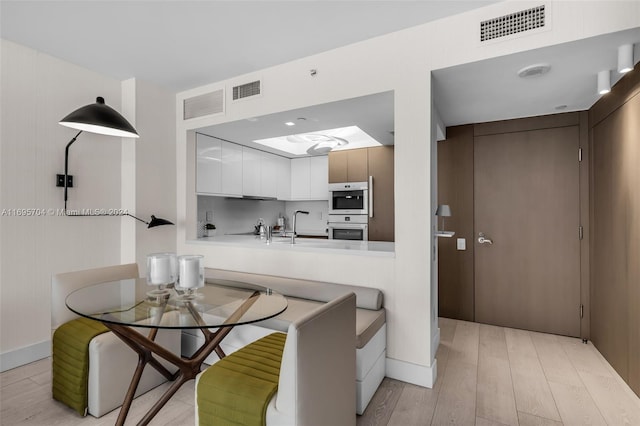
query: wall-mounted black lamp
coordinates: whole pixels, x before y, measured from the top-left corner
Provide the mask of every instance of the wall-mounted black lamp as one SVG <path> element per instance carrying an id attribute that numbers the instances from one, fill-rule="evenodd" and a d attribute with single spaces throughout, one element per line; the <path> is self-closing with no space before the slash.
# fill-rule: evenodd
<path id="1" fill-rule="evenodd" d="M 68 216 L 112 216 L 105 214 L 70 214 L 67 210 L 68 188 L 73 187 L 73 181 L 72 176 L 68 174 L 68 162 L 69 148 L 83 131 L 119 137 L 127 137 L 138 138 L 139 136 L 131 124 L 120 114 L 112 108 L 105 104 L 104 98 L 97 96 L 96 103 L 87 105 L 76 110 L 64 117 L 58 124 L 78 130 L 79 131 L 66 146 L 65 151 L 65 166 L 64 175 L 57 174 L 57 187 L 64 187 L 64 214 Z M 164 225 L 174 225 L 170 221 L 152 216 L 149 222 L 143 220 L 128 213 L 122 213 L 117 216 L 129 216 L 148 225 L 148 228 Z"/>

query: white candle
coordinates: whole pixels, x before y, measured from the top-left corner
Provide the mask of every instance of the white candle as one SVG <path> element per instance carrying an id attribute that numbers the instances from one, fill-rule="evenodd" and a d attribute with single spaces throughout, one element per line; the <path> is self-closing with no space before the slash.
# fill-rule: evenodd
<path id="1" fill-rule="evenodd" d="M 175 255 L 168 253 L 163 253 L 161 254 L 153 254 L 148 256 L 147 266 L 148 270 L 148 283 L 154 285 L 168 284 L 175 281 Z"/>
<path id="2" fill-rule="evenodd" d="M 194 256 L 180 256 L 179 261 L 179 286 L 183 288 L 198 288 L 204 286 L 204 277 L 203 272 L 202 256 Z"/>

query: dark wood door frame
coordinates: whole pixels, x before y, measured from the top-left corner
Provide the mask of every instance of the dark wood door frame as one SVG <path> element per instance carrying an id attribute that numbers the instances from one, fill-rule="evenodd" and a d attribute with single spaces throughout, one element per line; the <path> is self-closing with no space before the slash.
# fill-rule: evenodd
<path id="1" fill-rule="evenodd" d="M 461 301 L 466 307 L 452 305 L 455 294 L 449 294 L 453 291 L 466 300 L 468 295 L 473 296 L 473 274 L 468 273 L 469 269 L 473 272 L 473 262 L 469 263 L 469 249 L 473 244 L 477 230 L 473 229 L 473 194 L 469 195 L 468 185 L 473 186 L 473 179 L 469 182 L 468 174 L 469 160 L 455 161 L 455 155 L 468 155 L 470 148 L 473 160 L 473 138 L 477 136 L 560 127 L 579 126 L 579 146 L 581 150 L 582 160 L 579 167 L 579 185 L 580 221 L 583 231 L 583 238 L 580 242 L 580 303 L 583 307 L 580 331 L 580 335 L 584 340 L 590 337 L 589 286 L 589 166 L 588 111 L 576 112 L 453 127 L 447 129 L 447 137 L 457 144 L 457 149 L 446 145 L 448 140 L 438 142 L 438 149 L 447 154 L 442 157 L 438 154 L 438 204 L 452 204 L 453 218 L 447 218 L 447 223 L 457 232 L 456 237 L 464 237 L 467 241 L 467 252 L 456 252 L 455 239 L 439 239 L 439 304 L 444 312 L 460 319 L 475 320 L 473 309 L 469 310 L 468 302 Z M 447 288 L 454 285 L 455 289 Z M 469 197 L 472 203 L 469 207 Z"/>

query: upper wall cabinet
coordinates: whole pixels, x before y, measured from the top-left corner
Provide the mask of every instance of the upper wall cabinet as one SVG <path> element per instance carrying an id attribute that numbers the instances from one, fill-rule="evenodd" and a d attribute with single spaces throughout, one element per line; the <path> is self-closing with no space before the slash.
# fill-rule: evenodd
<path id="1" fill-rule="evenodd" d="M 239 197 L 242 195 L 242 150 L 240 146 L 222 141 L 203 134 L 196 134 L 197 166 L 196 192 L 202 194 L 221 195 Z"/>
<path id="2" fill-rule="evenodd" d="M 284 157 L 275 156 L 276 170 L 276 196 L 278 200 L 291 200 L 291 160 Z"/>
<path id="3" fill-rule="evenodd" d="M 366 147 L 359 149 L 354 149 L 329 152 L 329 174 L 328 183 L 357 182 L 363 182 L 368 180 L 368 157 Z"/>
<path id="4" fill-rule="evenodd" d="M 327 156 L 319 156 L 315 157 L 311 157 L 291 159 L 291 200 L 328 200 L 328 160 Z"/>
<path id="5" fill-rule="evenodd" d="M 242 194 L 248 196 L 262 196 L 261 189 L 261 152 L 251 148 L 243 147 L 242 148 Z"/>
<path id="6" fill-rule="evenodd" d="M 277 193 L 278 167 L 281 163 L 277 160 L 281 157 L 251 148 L 246 147 L 242 147 L 243 155 L 242 181 L 243 187 L 242 194 L 246 196 L 277 198 Z"/>
<path id="7" fill-rule="evenodd" d="M 274 198 L 281 200 L 328 200 L 328 156 L 311 157 L 290 160 L 283 157 L 240 145 L 223 141 L 203 134 L 196 134 L 197 154 L 196 190 L 197 194 L 236 197 L 244 196 Z"/>

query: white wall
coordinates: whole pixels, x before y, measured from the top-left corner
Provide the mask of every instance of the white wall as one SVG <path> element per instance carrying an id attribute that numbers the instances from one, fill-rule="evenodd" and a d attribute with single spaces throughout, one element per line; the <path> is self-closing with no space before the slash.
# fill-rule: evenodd
<path id="1" fill-rule="evenodd" d="M 70 148 L 69 171 L 74 177 L 74 188 L 69 189 L 68 209 L 128 209 L 130 213 L 149 221 L 151 214 L 176 221 L 175 94 L 141 81 L 131 80 L 121 82 L 2 39 L 1 81 L 0 209 L 6 209 L 0 220 L 0 371 L 40 359 L 50 354 L 50 276 L 56 273 L 138 261 L 141 273 L 145 273 L 145 257 L 149 252 L 176 251 L 176 226 L 166 226 L 151 229 L 129 217 L 64 217 L 58 209 L 63 210 L 63 188 L 55 188 L 55 174 L 64 172 L 64 148 L 77 131 L 59 125 L 58 121 L 73 110 L 95 101 L 96 96 L 103 96 L 107 104 L 119 111 L 137 128 L 140 139 L 116 138 L 83 132 Z M 41 209 L 43 215 L 28 217 L 10 215 L 13 209 Z"/>
<path id="2" fill-rule="evenodd" d="M 197 216 L 199 222 L 206 223 L 206 211 L 212 212 L 214 217 L 212 223 L 216 225 L 217 235 L 252 232 L 259 219 L 263 218 L 267 225 L 275 226 L 280 215 L 284 216 L 287 229 L 291 229 L 292 214 L 297 210 L 309 211 L 309 215 L 298 215 L 297 222 L 297 228 L 298 234 L 311 235 L 327 235 L 328 201 L 289 201 L 267 200 L 252 200 L 199 195 L 197 202 Z"/>
<path id="3" fill-rule="evenodd" d="M 246 271 L 370 286 L 384 289 L 388 324 L 387 376 L 429 386 L 435 379 L 434 348 L 437 335 L 435 277 L 431 269 L 434 248 L 430 229 L 436 196 L 432 179 L 432 143 L 436 133 L 432 128 L 430 70 L 437 69 L 617 31 L 640 25 L 640 6 L 638 2 L 547 2 L 550 24 L 547 31 L 479 45 L 478 37 L 480 21 L 539 5 L 539 1 L 509 1 L 295 61 L 178 94 L 177 125 L 178 231 L 178 251 L 201 252 L 210 266 Z M 215 124 L 380 92 L 395 90 L 395 203 L 396 259 L 385 259 L 288 252 L 284 255 L 258 250 L 191 245 L 187 239 L 187 229 L 195 219 L 192 168 L 193 139 L 186 136 L 188 130 Z M 264 91 L 261 97 L 236 103 L 227 102 L 225 114 L 182 122 L 182 100 L 192 96 L 249 82 L 257 78 L 262 79 Z M 310 77 L 309 69 L 317 69 L 317 77 Z"/>
<path id="4" fill-rule="evenodd" d="M 7 209 L 0 219 L 1 249 L 0 266 L 0 369 L 3 370 L 41 358 L 50 352 L 50 280 L 53 273 L 120 263 L 120 218 L 69 218 L 48 210 L 63 208 L 63 189 L 55 187 L 55 174 L 64 172 L 64 148 L 77 131 L 58 125 L 58 121 L 77 108 L 95 102 L 96 96 L 103 96 L 109 106 L 120 109 L 120 82 L 2 39 L 1 50 L 1 80 L 0 209 Z M 69 171 L 74 177 L 74 188 L 69 189 L 69 208 L 120 208 L 120 180 L 121 164 L 120 139 L 83 132 L 70 148 Z M 27 217 L 10 215 L 13 209 L 43 209 L 43 215 Z"/>
<path id="5" fill-rule="evenodd" d="M 175 150 L 175 94 L 145 81 L 135 80 L 135 125 L 141 137 L 135 141 L 135 216 L 150 222 L 152 214 L 176 223 L 176 173 Z M 146 225 L 138 221 L 133 221 L 129 218 L 123 218 L 132 222 L 136 228 L 135 238 L 136 256 L 141 275 L 146 274 L 146 256 L 152 252 L 176 252 L 176 226 L 164 226 L 148 229 Z"/>
<path id="6" fill-rule="evenodd" d="M 197 213 L 199 221 L 206 221 L 206 211 L 213 212 L 214 217 L 212 223 L 216 225 L 218 235 L 234 233 L 245 233 L 252 232 L 259 219 L 262 217 L 267 225 L 274 225 L 279 214 L 285 214 L 285 202 L 274 200 L 251 200 L 202 195 L 198 197 L 198 211 Z"/>

